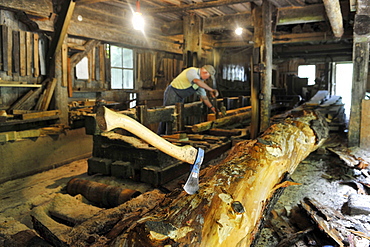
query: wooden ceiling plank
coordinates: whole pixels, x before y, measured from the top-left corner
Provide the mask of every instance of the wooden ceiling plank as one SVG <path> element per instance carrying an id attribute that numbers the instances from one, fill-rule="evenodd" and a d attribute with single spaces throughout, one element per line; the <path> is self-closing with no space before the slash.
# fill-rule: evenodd
<path id="1" fill-rule="evenodd" d="M 249 14 L 231 15 L 216 17 L 206 18 L 204 21 L 204 32 L 208 32 L 216 30 L 225 30 L 234 29 L 238 26 L 245 28 L 253 28 L 253 22 L 251 14 L 247 13 Z M 162 26 L 162 32 L 166 35 L 177 35 L 183 33 L 183 21 L 175 21 L 167 23 Z"/>
<path id="2" fill-rule="evenodd" d="M 219 1 L 203 2 L 191 4 L 175 6 L 168 6 L 143 10 L 143 13 L 151 13 L 156 14 L 154 13 L 172 12 L 177 11 L 194 10 L 199 9 L 216 7 L 234 4 L 241 3 L 252 2 L 256 2 L 253 0 L 221 0 Z"/>
<path id="3" fill-rule="evenodd" d="M 167 42 L 159 37 L 146 36 L 145 38 L 141 35 L 134 32 L 130 32 L 126 30 L 109 29 L 89 23 L 82 24 L 80 23 L 74 22 L 69 26 L 68 33 L 69 35 L 73 36 L 99 40 L 104 42 L 113 43 L 120 43 L 125 44 L 129 46 L 141 48 L 149 48 L 155 50 L 167 51 L 178 54 L 182 54 L 179 44 L 177 44 L 172 40 L 167 39 Z"/>
<path id="4" fill-rule="evenodd" d="M 0 9 L 1 7 L 22 11 L 36 16 L 45 17 L 49 17 L 52 12 L 53 14 L 53 6 L 52 1 L 48 0 L 11 0 L 13 1 L 5 0 L 0 0 Z"/>
<path id="5" fill-rule="evenodd" d="M 76 0 L 76 1 L 79 5 L 82 4 L 89 4 L 101 2 L 107 2 L 111 0 Z"/>

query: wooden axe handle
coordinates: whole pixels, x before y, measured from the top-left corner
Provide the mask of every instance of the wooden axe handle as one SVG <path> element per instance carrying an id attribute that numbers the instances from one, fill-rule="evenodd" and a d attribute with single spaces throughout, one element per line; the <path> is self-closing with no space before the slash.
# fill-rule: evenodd
<path id="1" fill-rule="evenodd" d="M 123 114 L 117 113 L 103 106 L 98 109 L 96 114 L 96 118 L 99 128 L 103 131 L 108 131 L 112 130 L 116 128 L 121 128 L 126 130 L 132 133 L 163 152 L 179 160 L 186 162 L 190 164 L 194 164 L 196 159 L 198 150 L 190 145 L 182 146 L 182 147 L 174 145 L 156 134 L 152 131 L 132 118 L 127 116 Z"/>

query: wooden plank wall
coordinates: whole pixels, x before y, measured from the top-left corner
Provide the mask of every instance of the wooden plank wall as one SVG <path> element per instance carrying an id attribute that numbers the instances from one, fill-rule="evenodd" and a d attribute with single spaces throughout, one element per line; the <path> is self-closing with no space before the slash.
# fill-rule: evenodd
<path id="1" fill-rule="evenodd" d="M 30 87 L 35 85 L 26 86 L 29 84 L 41 84 L 45 72 L 40 70 L 46 66 L 42 63 L 45 59 L 41 57 L 44 52 L 40 52 L 40 47 L 45 50 L 47 43 L 46 37 L 40 38 L 40 34 L 21 30 L 19 26 L 6 24 L 0 26 L 0 98 L 0 109 L 9 109 L 16 101 L 25 96 L 31 91 Z M 40 41 L 44 42 L 44 46 L 40 46 Z"/>
<path id="2" fill-rule="evenodd" d="M 39 34 L 25 31 L 15 30 L 5 25 L 0 25 L 0 73 L 2 80 L 32 83 L 40 82 L 39 76 L 44 73 L 40 73 L 40 67 L 44 67 L 44 64 L 40 64 L 40 60 L 44 61 L 44 59 L 40 59 L 39 44 Z"/>
<path id="3" fill-rule="evenodd" d="M 86 56 L 88 60 L 88 67 L 89 79 L 85 80 L 77 79 L 75 75 L 75 67 L 67 68 L 69 76 L 68 77 L 69 96 L 72 97 L 72 91 L 89 91 L 94 90 L 109 89 L 109 79 L 108 81 L 109 74 L 105 73 L 109 70 L 107 67 L 106 46 L 103 44 L 99 44 L 92 48 L 87 53 L 85 48 L 88 42 L 84 40 L 73 38 L 68 38 L 68 49 L 64 51 L 62 57 L 66 59 L 74 57 L 74 53 L 75 54 L 86 52 Z M 67 67 L 69 62 L 64 62 Z M 73 62 L 72 66 L 76 65 Z"/>

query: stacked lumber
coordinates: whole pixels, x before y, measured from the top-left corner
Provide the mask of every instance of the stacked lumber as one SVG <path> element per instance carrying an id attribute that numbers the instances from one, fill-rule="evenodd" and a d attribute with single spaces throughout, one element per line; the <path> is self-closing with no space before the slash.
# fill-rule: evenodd
<path id="1" fill-rule="evenodd" d="M 330 96 L 327 90 L 320 90 L 307 102 L 294 110 L 311 109 L 315 109 L 322 114 L 325 118 L 329 125 L 329 131 L 339 131 L 344 129 L 346 120 L 344 105 L 342 102 L 342 97 L 334 95 Z"/>
<path id="2" fill-rule="evenodd" d="M 10 112 L 14 110 L 31 110 L 36 105 L 36 101 L 39 96 L 40 96 L 42 88 L 40 87 L 35 90 L 31 90 L 29 91 L 22 97 L 18 100 L 17 99 L 16 103 L 11 106 L 8 110 Z"/>
<path id="3" fill-rule="evenodd" d="M 45 84 L 46 87 L 40 97 L 36 105 L 35 110 L 41 110 L 45 111 L 49 108 L 50 102 L 54 92 L 56 84 L 56 78 L 52 78 L 51 81 L 49 78 L 46 82 L 42 83 Z"/>
<path id="4" fill-rule="evenodd" d="M 47 78 L 38 88 L 34 90 L 29 91 L 15 102 L 7 111 L 12 114 L 13 119 L 19 119 L 23 120 L 43 118 L 57 115 L 61 115 L 59 110 L 52 110 L 48 111 L 50 104 L 56 85 L 56 78 L 51 78 L 53 79 Z M 3 118 L 2 122 L 7 121 L 8 118 Z"/>

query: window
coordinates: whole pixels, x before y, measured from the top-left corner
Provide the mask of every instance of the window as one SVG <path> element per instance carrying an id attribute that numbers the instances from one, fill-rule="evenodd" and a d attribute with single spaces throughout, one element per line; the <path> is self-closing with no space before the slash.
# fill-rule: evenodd
<path id="1" fill-rule="evenodd" d="M 111 75 L 111 89 L 134 89 L 134 72 L 133 63 L 134 65 L 133 58 L 133 51 L 134 50 L 115 46 L 111 45 L 110 48 Z"/>
<path id="2" fill-rule="evenodd" d="M 76 64 L 76 75 L 77 79 L 85 80 L 89 79 L 88 61 L 88 59 L 87 57 L 83 57 L 80 62 Z"/>
<path id="3" fill-rule="evenodd" d="M 247 81 L 247 75 L 245 72 L 244 66 L 238 65 L 230 64 L 228 65 L 224 65 L 223 68 L 222 76 L 224 80 L 235 81 L 240 81 L 244 82 Z"/>
<path id="4" fill-rule="evenodd" d="M 315 84 L 316 74 L 316 66 L 314 65 L 301 65 L 299 66 L 298 67 L 298 77 L 303 78 L 308 78 L 308 85 L 313 85 Z"/>

